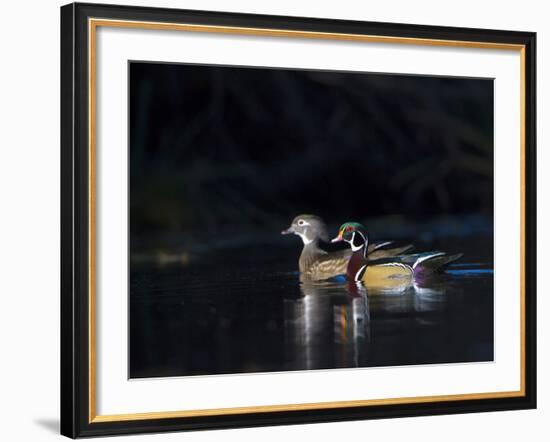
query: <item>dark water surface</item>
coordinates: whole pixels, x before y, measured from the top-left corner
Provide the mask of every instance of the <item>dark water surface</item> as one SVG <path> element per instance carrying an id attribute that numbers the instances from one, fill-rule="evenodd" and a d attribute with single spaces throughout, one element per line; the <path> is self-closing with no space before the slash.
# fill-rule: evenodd
<path id="1" fill-rule="evenodd" d="M 460 242 L 475 249 L 441 275 L 406 288 L 387 290 L 368 288 L 344 282 L 300 283 L 296 268 L 301 245 L 295 239 L 281 248 L 254 246 L 230 246 L 221 253 L 204 254 L 198 259 L 183 258 L 163 265 L 152 263 L 133 263 L 130 278 L 130 378 L 277 371 L 483 361 L 493 361 L 493 269 L 482 240 Z"/>

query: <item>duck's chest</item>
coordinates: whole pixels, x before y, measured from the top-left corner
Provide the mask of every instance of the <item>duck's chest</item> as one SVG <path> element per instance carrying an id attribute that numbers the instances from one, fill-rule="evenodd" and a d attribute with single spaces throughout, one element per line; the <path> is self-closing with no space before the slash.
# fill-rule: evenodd
<path id="1" fill-rule="evenodd" d="M 346 274 L 348 279 L 354 280 L 357 273 L 363 266 L 367 264 L 367 261 L 363 255 L 363 251 L 360 250 L 353 253 L 348 264 L 347 270 Z"/>

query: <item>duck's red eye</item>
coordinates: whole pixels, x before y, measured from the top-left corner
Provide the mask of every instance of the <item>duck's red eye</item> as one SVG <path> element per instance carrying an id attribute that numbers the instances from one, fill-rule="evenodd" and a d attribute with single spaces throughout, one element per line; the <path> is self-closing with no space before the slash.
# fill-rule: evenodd
<path id="1" fill-rule="evenodd" d="M 347 232 L 350 232 L 354 229 L 350 226 L 348 226 L 346 229 Z"/>

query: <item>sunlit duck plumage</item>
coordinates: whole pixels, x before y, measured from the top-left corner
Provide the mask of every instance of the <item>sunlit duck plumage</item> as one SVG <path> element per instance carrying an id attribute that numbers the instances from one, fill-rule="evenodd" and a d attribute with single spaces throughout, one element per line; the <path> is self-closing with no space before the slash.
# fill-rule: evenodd
<path id="1" fill-rule="evenodd" d="M 340 250 L 331 250 L 328 231 L 325 223 L 319 216 L 304 214 L 295 217 L 289 228 L 280 232 L 284 235 L 295 234 L 302 239 L 303 247 L 299 260 L 299 269 L 302 276 L 312 280 L 322 280 L 345 274 L 348 267 L 349 260 L 352 255 L 352 250 L 348 249 Z M 399 247 L 395 247 L 391 241 L 371 243 L 367 247 L 367 253 L 370 259 L 377 259 L 386 258 L 398 255 L 412 249 L 412 244 Z"/>
<path id="2" fill-rule="evenodd" d="M 349 222 L 342 225 L 339 230 L 338 235 L 332 242 L 345 241 L 350 245 L 352 254 L 346 270 L 346 277 L 350 280 L 364 283 L 368 285 L 400 284 L 404 281 L 411 281 L 417 276 L 430 274 L 440 270 L 452 262 L 460 258 L 463 254 L 448 255 L 444 252 L 436 251 L 398 256 L 384 259 L 374 259 L 367 253 L 369 244 L 366 228 L 359 223 Z"/>

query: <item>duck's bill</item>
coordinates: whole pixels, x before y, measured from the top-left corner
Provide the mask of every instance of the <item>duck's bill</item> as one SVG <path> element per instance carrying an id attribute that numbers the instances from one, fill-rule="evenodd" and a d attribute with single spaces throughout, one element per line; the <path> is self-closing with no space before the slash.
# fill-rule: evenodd
<path id="1" fill-rule="evenodd" d="M 283 235 L 286 235 L 295 233 L 295 231 L 293 227 L 288 227 L 290 228 L 281 231 L 282 236 Z"/>
<path id="2" fill-rule="evenodd" d="M 340 235 L 336 237 L 331 240 L 331 243 L 334 243 L 339 242 L 343 240 L 343 237 Z"/>

